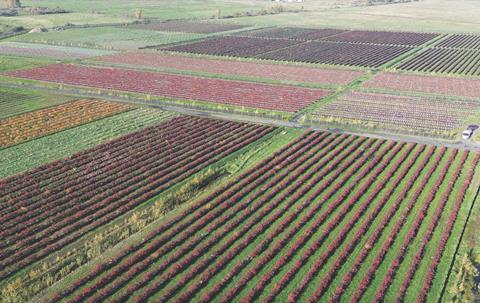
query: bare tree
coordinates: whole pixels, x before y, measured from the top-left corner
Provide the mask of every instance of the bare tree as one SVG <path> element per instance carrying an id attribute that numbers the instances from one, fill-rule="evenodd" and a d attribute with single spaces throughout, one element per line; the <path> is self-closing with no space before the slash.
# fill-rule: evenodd
<path id="1" fill-rule="evenodd" d="M 7 8 L 16 8 L 21 7 L 21 5 L 20 0 L 4 0 L 4 7 Z"/>

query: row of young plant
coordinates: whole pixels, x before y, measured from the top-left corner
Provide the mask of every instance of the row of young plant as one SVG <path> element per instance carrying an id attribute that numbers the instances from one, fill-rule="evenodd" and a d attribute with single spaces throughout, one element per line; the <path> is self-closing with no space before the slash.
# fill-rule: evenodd
<path id="1" fill-rule="evenodd" d="M 112 219 L 132 209 L 143 202 L 153 197 L 171 185 L 183 179 L 223 157 L 270 132 L 273 128 L 239 125 L 236 131 L 229 132 L 228 128 L 218 127 L 218 131 L 224 135 L 217 137 L 204 138 L 203 146 L 190 145 L 191 153 L 185 153 L 184 158 L 178 159 L 168 159 L 169 165 L 162 165 L 162 159 L 157 160 L 151 159 L 155 164 L 150 167 L 138 167 L 139 172 L 125 175 L 119 178 L 107 182 L 97 181 L 96 189 L 100 183 L 105 189 L 101 192 L 94 190 L 90 191 L 88 186 L 72 193 L 68 183 L 62 188 L 65 197 L 69 197 L 64 203 L 78 202 L 77 206 L 72 209 L 64 206 L 47 221 L 47 226 L 37 227 L 35 223 L 28 231 L 29 237 L 21 241 L 24 249 L 18 249 L 11 255 L 2 261 L 2 266 L 13 265 L 17 270 L 66 245 L 79 237 L 85 232 L 102 225 Z M 36 233 L 41 229 L 42 233 L 40 237 Z M 88 202 L 86 196 L 93 197 Z M 115 164 L 109 165 L 113 169 Z M 174 141 L 167 144 L 176 144 Z M 143 177 L 148 175 L 147 180 Z"/>
<path id="2" fill-rule="evenodd" d="M 125 265 L 124 260 L 139 249 L 143 249 L 137 253 L 137 257 L 141 255 L 146 256 L 150 254 L 161 245 L 166 243 L 173 237 L 181 231 L 196 222 L 203 216 L 216 209 L 216 207 L 222 206 L 221 201 L 225 198 L 241 195 L 246 195 L 248 190 L 248 186 L 254 180 L 258 178 L 265 180 L 271 176 L 267 174 L 269 169 L 286 160 L 288 156 L 301 152 L 310 147 L 314 142 L 317 135 L 311 132 L 302 137 L 291 142 L 278 152 L 274 153 L 273 157 L 258 164 L 253 169 L 242 174 L 234 181 L 216 190 L 206 197 L 198 201 L 183 211 L 176 215 L 171 217 L 160 226 L 146 236 L 144 241 L 142 241 L 136 245 L 132 245 L 115 256 L 110 263 L 102 263 L 97 266 L 84 277 L 80 277 L 68 287 L 60 291 L 52 296 L 50 301 L 56 301 L 71 294 L 88 283 L 94 280 L 104 272 L 119 264 L 123 270 L 129 269 Z M 86 297 L 82 294 L 79 298 Z"/>

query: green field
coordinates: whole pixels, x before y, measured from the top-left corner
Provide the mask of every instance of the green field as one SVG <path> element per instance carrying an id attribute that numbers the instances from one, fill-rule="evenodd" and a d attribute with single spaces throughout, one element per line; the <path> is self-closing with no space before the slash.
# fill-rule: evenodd
<path id="1" fill-rule="evenodd" d="M 76 28 L 59 31 L 52 31 L 44 33 L 32 33 L 12 38 L 8 41 L 27 42 L 40 43 L 64 46 L 68 46 L 85 47 L 107 49 L 133 50 L 148 46 L 166 44 L 198 39 L 205 37 L 207 35 L 187 33 L 163 32 L 127 28 L 123 27 L 100 27 L 96 28 Z"/>
<path id="2" fill-rule="evenodd" d="M 55 61 L 51 59 L 43 58 L 32 58 L 21 56 L 4 55 L 0 55 L 0 72 L 6 72 L 21 69 L 26 69 L 43 66 L 55 63 Z"/>
<path id="3" fill-rule="evenodd" d="M 56 95 L 26 89 L 21 91 L 11 88 L 0 88 L 0 119 L 4 119 L 8 117 L 17 115 L 56 105 L 70 101 L 76 99 L 70 96 Z"/>
<path id="4" fill-rule="evenodd" d="M 31 169 L 46 163 L 64 158 L 70 155 L 105 142 L 109 140 L 141 129 L 160 122 L 174 116 L 173 114 L 154 109 L 138 109 L 130 111 L 73 128 L 2 150 L 0 152 L 0 160 L 2 164 L 0 168 L 0 179 L 26 170 Z"/>

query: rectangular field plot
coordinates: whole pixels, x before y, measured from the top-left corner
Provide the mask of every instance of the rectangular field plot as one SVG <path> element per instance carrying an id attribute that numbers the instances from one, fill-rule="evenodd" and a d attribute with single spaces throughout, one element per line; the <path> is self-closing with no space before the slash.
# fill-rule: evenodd
<path id="1" fill-rule="evenodd" d="M 314 119 L 325 122 L 333 122 L 343 124 L 373 126 L 379 129 L 385 128 L 391 130 L 420 134 L 428 134 L 450 136 L 454 135 L 466 127 L 466 120 L 474 114 L 480 112 L 480 101 L 450 100 L 435 98 L 410 97 L 357 92 L 352 92 L 324 105 L 313 114 Z"/>
<path id="2" fill-rule="evenodd" d="M 171 118 L 176 115 L 156 109 L 139 108 L 68 129 L 14 146 L 0 150 L 0 178 L 4 178 L 8 176 L 32 169 L 50 162 L 68 157 L 70 155 L 106 142 L 117 137 L 154 125 Z"/>
<path id="3" fill-rule="evenodd" d="M 127 27 L 94 27 L 90 28 L 73 28 L 60 31 L 54 31 L 38 33 L 31 33 L 12 38 L 15 41 L 57 45 L 74 46 L 86 48 L 90 48 L 110 50 L 135 50 L 143 47 L 181 42 L 205 37 L 206 35 L 202 34 L 169 32 L 159 32 L 148 30 L 144 30 Z"/>
<path id="4" fill-rule="evenodd" d="M 296 61 L 310 63 L 333 64 L 372 67 L 378 67 L 411 50 L 411 47 L 375 45 L 370 45 L 343 43 L 328 42 L 309 42 L 302 44 L 282 49 L 258 56 L 259 58 L 286 61 Z"/>
<path id="5" fill-rule="evenodd" d="M 212 55 L 229 56 L 242 57 L 250 57 L 294 45 L 301 42 L 285 39 L 269 39 L 249 37 L 241 37 L 228 36 L 222 37 L 214 38 L 203 41 L 166 48 L 165 50 L 172 51 Z"/>
<path id="6" fill-rule="evenodd" d="M 0 44 L 0 54 L 33 57 L 43 57 L 61 59 L 80 59 L 105 55 L 113 53 L 109 51 L 99 50 L 94 50 L 82 48 L 70 47 L 63 47 L 47 45 L 29 43 L 11 42 L 4 42 Z"/>
<path id="7" fill-rule="evenodd" d="M 417 46 L 421 45 L 440 35 L 433 33 L 424 33 L 402 32 L 373 31 L 372 31 L 350 31 L 342 33 L 333 36 L 325 38 L 324 40 L 340 42 L 361 43 L 392 45 Z"/>
<path id="8" fill-rule="evenodd" d="M 201 22 L 175 21 L 167 21 L 165 22 L 154 22 L 142 24 L 138 24 L 129 26 L 129 27 L 134 28 L 152 30 L 160 31 L 183 32 L 190 33 L 207 34 L 241 29 L 246 27 L 242 25 L 226 24 L 221 24 Z"/>
<path id="9" fill-rule="evenodd" d="M 203 78 L 198 77 L 138 71 L 124 69 L 104 68 L 57 64 L 35 69 L 11 72 L 7 75 L 16 77 L 81 86 L 149 94 L 165 97 L 188 100 L 206 101 L 216 103 L 288 112 L 295 112 L 324 97 L 330 93 L 326 90 L 263 84 Z"/>
<path id="10" fill-rule="evenodd" d="M 303 67 L 290 65 L 268 64 L 264 64 L 236 61 L 218 60 L 167 55 L 151 53 L 126 53 L 100 57 L 96 59 L 98 61 L 131 66 L 152 67 L 160 69 L 171 69 L 187 71 L 192 71 L 235 76 L 270 79 L 288 82 L 292 82 L 335 85 L 346 85 L 362 75 L 364 72 L 358 71 L 339 70 Z"/>
<path id="11" fill-rule="evenodd" d="M 0 88 L 0 121 L 5 118 L 51 106 L 57 105 L 74 99 L 70 97 L 58 95 L 54 95 L 46 93 L 22 89 L 22 90 L 10 88 Z"/>
<path id="12" fill-rule="evenodd" d="M 388 301 L 424 302 L 426 297 L 436 302 L 439 295 L 435 290 L 441 287 L 445 276 L 435 274 L 436 269 L 452 261 L 452 247 L 458 244 L 457 236 L 463 224 L 461 219 L 468 212 L 478 180 L 475 170 L 480 154 L 431 146 L 320 132 L 308 132 L 227 184 L 156 224 L 149 231 L 103 259 L 88 265 L 86 269 L 67 282 L 61 282 L 58 289 L 45 298 L 45 302 L 56 302 L 62 299 L 93 302 L 105 301 L 208 302 L 342 302 L 350 299 L 354 302 Z"/>
<path id="13" fill-rule="evenodd" d="M 44 109 L 0 120 L 0 148 L 4 148 L 11 145 L 17 144 L 39 137 L 93 121 L 131 109 L 129 106 L 121 104 L 109 102 L 89 100 L 78 100 L 80 101 L 71 102 Z"/>
<path id="14" fill-rule="evenodd" d="M 0 180 L 0 187 L 2 191 L 0 198 L 0 238 L 0 279 L 5 279 L 34 263 L 58 251 L 91 231 L 108 223 L 203 169 L 271 132 L 272 127 L 192 117 L 182 116 L 127 135 L 75 154 L 65 159 L 49 163 L 30 171 Z"/>
<path id="15" fill-rule="evenodd" d="M 301 40 L 316 40 L 339 34 L 345 32 L 345 30 L 331 29 L 317 29 L 305 28 L 284 27 L 280 28 L 274 28 L 262 29 L 251 31 L 241 32 L 236 35 L 243 36 L 253 37 L 272 38 L 292 39 Z"/>
<path id="16" fill-rule="evenodd" d="M 428 93 L 444 95 L 480 98 L 480 80 L 474 79 L 465 79 L 453 77 L 426 76 L 420 75 L 413 75 L 389 73 L 382 73 L 375 76 L 372 80 L 368 81 L 363 85 L 366 88 L 410 92 Z"/>
<path id="17" fill-rule="evenodd" d="M 470 49 L 475 49 L 480 50 L 480 35 L 455 34 L 451 35 L 444 40 L 435 46 L 438 47 L 451 48 Z"/>
<path id="18" fill-rule="evenodd" d="M 398 69 L 410 71 L 431 72 L 440 73 L 457 74 L 479 76 L 480 74 L 480 50 L 460 49 L 438 48 L 430 48 L 398 66 Z"/>

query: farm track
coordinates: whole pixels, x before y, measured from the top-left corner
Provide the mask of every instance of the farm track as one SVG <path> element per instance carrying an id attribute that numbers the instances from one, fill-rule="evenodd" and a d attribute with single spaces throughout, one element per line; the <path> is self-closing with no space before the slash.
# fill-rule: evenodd
<path id="1" fill-rule="evenodd" d="M 0 249 L 2 257 L 2 279 L 73 241 L 85 233 L 118 216 L 153 197 L 172 184 L 184 179 L 193 173 L 270 132 L 273 128 L 187 117 L 182 117 L 110 142 L 74 156 L 70 165 L 68 160 L 54 162 L 38 169 L 33 174 L 19 175 L 1 180 L 0 187 L 5 194 L 6 204 L 2 205 L 2 218 L 13 218 L 2 226 L 2 236 L 5 240 Z M 53 167 L 64 165 L 78 167 L 73 171 L 67 168 L 65 177 L 61 176 L 62 172 Z M 9 248 L 11 241 L 17 241 L 15 249 Z M 34 180 L 39 180 L 34 183 L 25 181 L 18 183 L 20 179 Z M 119 151 L 115 157 L 115 149 L 109 150 L 110 145 Z M 103 155 L 93 159 L 91 155 Z M 30 212 L 23 211 L 32 207 Z M 47 182 L 52 178 L 54 183 Z M 128 137 L 135 140 L 127 141 Z M 125 155 L 126 150 L 132 151 Z"/>

